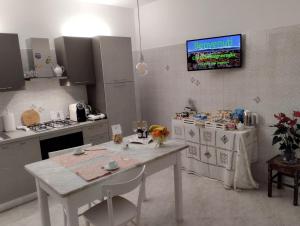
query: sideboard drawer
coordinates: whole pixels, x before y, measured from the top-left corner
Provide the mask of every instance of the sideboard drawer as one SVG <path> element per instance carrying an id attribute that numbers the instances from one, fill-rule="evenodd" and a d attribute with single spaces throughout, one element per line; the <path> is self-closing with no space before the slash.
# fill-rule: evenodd
<path id="1" fill-rule="evenodd" d="M 234 146 L 235 137 L 235 133 L 226 131 L 217 130 L 216 133 L 216 147 L 229 150 L 233 150 Z"/>
<path id="2" fill-rule="evenodd" d="M 189 148 L 187 150 L 187 156 L 188 158 L 192 158 L 196 159 L 200 161 L 201 159 L 201 154 L 200 145 L 195 143 L 190 142 L 186 142 L 187 145 L 189 145 Z"/>
<path id="3" fill-rule="evenodd" d="M 217 148 L 204 145 L 201 145 L 201 161 L 207 163 L 214 165 L 218 165 L 217 164 L 216 149 Z"/>
<path id="4" fill-rule="evenodd" d="M 233 153 L 234 152 L 225 150 L 219 149 L 217 149 L 217 165 L 225 168 L 228 170 L 232 170 Z"/>
<path id="5" fill-rule="evenodd" d="M 201 144 L 206 145 L 215 146 L 216 144 L 216 131 L 215 129 L 201 128 L 200 132 L 201 136 L 200 138 Z"/>
<path id="6" fill-rule="evenodd" d="M 183 121 L 179 120 L 177 120 L 173 119 L 172 122 L 172 137 L 175 139 L 180 139 L 184 140 L 185 138 L 185 134 L 184 125 Z"/>
<path id="7" fill-rule="evenodd" d="M 200 129 L 199 127 L 194 125 L 195 124 L 184 124 L 185 136 L 185 140 L 190 141 L 196 143 L 200 143 Z"/>

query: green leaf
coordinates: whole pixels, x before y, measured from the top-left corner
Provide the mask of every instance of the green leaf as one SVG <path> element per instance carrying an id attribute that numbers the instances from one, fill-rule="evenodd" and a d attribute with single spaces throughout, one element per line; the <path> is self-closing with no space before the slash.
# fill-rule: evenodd
<path id="1" fill-rule="evenodd" d="M 277 136 L 275 135 L 280 135 L 281 133 L 281 129 L 277 129 L 273 134 L 273 135 Z"/>
<path id="2" fill-rule="evenodd" d="M 288 128 L 286 127 L 281 127 L 279 128 L 275 131 L 273 135 L 275 135 L 286 134 L 288 130 Z"/>
<path id="3" fill-rule="evenodd" d="M 292 149 L 294 150 L 299 148 L 299 146 L 295 144 L 292 144 Z"/>
<path id="4" fill-rule="evenodd" d="M 285 150 L 286 148 L 286 144 L 282 143 L 283 144 L 280 144 L 279 150 Z"/>
<path id="5" fill-rule="evenodd" d="M 282 138 L 278 136 L 274 136 L 273 138 L 272 145 L 274 145 L 279 142 L 282 141 Z"/>

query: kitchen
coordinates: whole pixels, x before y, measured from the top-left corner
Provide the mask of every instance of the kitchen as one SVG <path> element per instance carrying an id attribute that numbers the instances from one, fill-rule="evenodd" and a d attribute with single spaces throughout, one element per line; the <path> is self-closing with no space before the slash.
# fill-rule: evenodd
<path id="1" fill-rule="evenodd" d="M 92 148 L 97 147 L 122 153 L 122 160 L 129 159 L 145 163 L 147 178 L 145 188 L 146 200 L 142 202 L 141 225 L 176 225 L 176 221 L 183 225 L 241 225 L 248 219 L 251 225 L 275 225 L 276 220 L 283 225 L 298 225 L 297 208 L 291 205 L 292 190 L 287 189 L 274 191 L 274 199 L 267 198 L 268 173 L 266 161 L 277 154 L 277 148 L 272 145 L 270 124 L 274 124 L 273 115 L 279 112 L 296 112 L 300 110 L 295 94 L 298 78 L 292 75 L 298 73 L 296 57 L 297 40 L 299 17 L 291 13 L 299 4 L 292 1 L 288 5 L 278 4 L 288 9 L 280 16 L 274 16 L 276 6 L 269 6 L 254 19 L 252 14 L 236 0 L 231 0 L 224 9 L 244 19 L 238 22 L 218 8 L 221 2 L 194 1 L 146 0 L 134 1 L 77 0 L 29 1 L 22 3 L 15 1 L 0 0 L 0 67 L 1 71 L 0 92 L 0 169 L 0 225 L 49 225 L 46 209 L 50 209 L 51 225 L 77 225 L 77 216 L 50 194 L 49 207 L 45 208 L 43 190 L 43 184 L 46 180 L 62 196 L 85 189 L 88 185 L 84 183 L 67 189 L 55 185 L 65 180 L 70 184 L 80 182 L 61 168 L 52 169 L 62 173 L 54 182 L 52 172 L 46 178 L 45 173 L 53 154 L 58 151 L 86 145 L 87 150 L 78 158 L 87 158 L 98 153 Z M 186 40 L 201 40 L 242 33 L 242 66 L 233 69 L 196 71 L 194 61 L 203 59 L 196 54 L 193 62 L 187 62 Z M 232 109 L 231 114 L 237 114 L 241 106 L 252 111 L 248 114 L 252 122 L 245 126 L 251 126 L 251 139 L 246 141 L 248 161 L 238 162 L 239 137 L 248 131 L 243 125 L 231 124 L 234 130 L 215 130 L 215 144 L 203 142 L 212 125 L 208 123 L 201 125 L 201 119 L 221 118 L 228 120 L 227 109 Z M 175 139 L 174 150 L 167 144 L 174 144 L 172 139 L 162 140 L 162 148 L 150 144 L 154 154 L 149 156 L 148 144 L 140 146 L 128 138 L 144 120 L 142 128 L 155 124 L 162 124 L 157 130 Z M 270 83 L 275 89 L 287 88 L 291 91 L 284 98 L 270 89 Z M 94 191 L 80 194 L 93 206 Z M 222 25 L 211 20 L 212 16 L 219 14 L 227 23 Z M 251 213 L 245 214 L 241 209 L 240 202 L 247 203 Z M 125 195 L 130 200 L 136 200 L 139 192 L 135 191 Z M 287 73 L 279 66 L 288 60 Z M 245 5 L 256 8 L 261 3 L 257 1 Z M 248 187 L 252 189 L 236 193 L 236 188 Z M 260 24 L 264 13 L 271 19 Z M 42 160 L 46 167 L 37 168 L 37 164 Z M 241 12 L 234 12 L 232 5 L 237 5 Z M 178 153 L 182 154 L 182 163 L 177 162 Z M 78 225 L 86 225 L 81 215 Z M 289 76 L 286 80 L 280 78 L 280 73 Z M 124 140 L 121 144 L 112 144 L 112 139 L 117 142 Z M 235 172 L 243 172 L 241 180 Z M 64 160 L 54 157 L 60 165 Z M 264 60 L 269 54 L 275 58 Z M 212 67 L 212 63 L 206 63 L 204 67 Z M 281 60 L 278 51 L 284 52 Z M 220 163 L 229 159 L 230 164 Z M 202 118 L 197 122 L 189 119 Z M 153 158 L 159 162 L 152 165 Z M 278 77 L 270 79 L 271 74 Z M 221 214 L 214 217 L 216 211 Z M 278 66 L 272 67 L 274 61 Z M 218 139 L 225 143 L 218 143 Z"/>

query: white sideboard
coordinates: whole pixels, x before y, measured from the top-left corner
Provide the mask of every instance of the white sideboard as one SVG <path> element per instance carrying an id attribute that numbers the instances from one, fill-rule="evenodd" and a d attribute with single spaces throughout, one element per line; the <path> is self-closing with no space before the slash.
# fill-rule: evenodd
<path id="1" fill-rule="evenodd" d="M 240 152 L 242 143 L 245 151 L 242 161 L 247 161 L 246 164 L 238 164 L 239 167 L 248 166 L 248 172 L 250 164 L 257 161 L 257 136 L 255 128 L 251 128 L 241 131 L 226 131 L 219 129 L 202 128 L 194 124 L 190 124 L 180 120 L 172 119 L 172 135 L 174 139 L 178 139 L 183 141 L 190 146 L 183 155 L 182 158 L 183 166 L 185 170 L 196 175 L 203 176 L 219 180 L 223 182 L 225 187 L 228 188 L 234 187 L 234 182 L 238 177 L 235 176 L 236 171 L 241 169 L 237 169 L 237 156 Z M 250 176 L 252 179 L 251 170 L 250 172 Z M 242 137 L 244 141 L 240 141 Z"/>

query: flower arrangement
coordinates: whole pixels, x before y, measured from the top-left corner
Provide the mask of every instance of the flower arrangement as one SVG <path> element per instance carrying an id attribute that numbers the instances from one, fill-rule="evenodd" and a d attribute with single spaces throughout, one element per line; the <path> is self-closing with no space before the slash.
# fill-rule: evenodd
<path id="1" fill-rule="evenodd" d="M 297 124 L 297 119 L 292 119 L 288 117 L 283 113 L 276 114 L 274 114 L 274 116 L 278 121 L 277 123 L 271 126 L 276 128 L 275 132 L 273 134 L 273 138 L 272 145 L 279 143 L 279 148 L 283 153 L 283 160 L 288 163 L 292 164 L 296 162 L 297 161 L 296 156 L 296 150 L 299 149 L 300 138 L 300 134 L 298 133 L 300 129 L 300 124 Z"/>
<path id="2" fill-rule="evenodd" d="M 165 142 L 170 132 L 168 130 L 165 126 L 159 125 L 151 125 L 149 129 L 149 133 L 152 135 L 152 139 L 157 142 L 157 145 L 160 146 Z"/>

